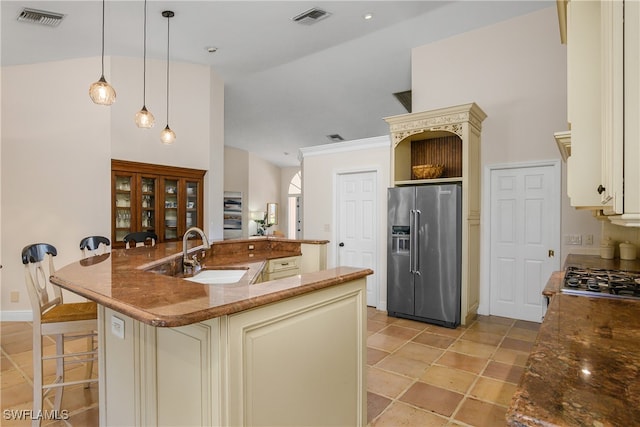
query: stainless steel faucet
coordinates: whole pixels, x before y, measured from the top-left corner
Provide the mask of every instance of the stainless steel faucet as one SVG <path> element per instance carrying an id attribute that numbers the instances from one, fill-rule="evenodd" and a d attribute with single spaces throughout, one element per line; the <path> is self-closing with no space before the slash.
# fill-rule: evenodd
<path id="1" fill-rule="evenodd" d="M 190 260 L 187 251 L 187 242 L 188 238 L 191 233 L 195 232 L 199 234 L 203 242 L 203 249 L 209 249 L 210 245 L 204 231 L 197 227 L 190 227 L 185 233 L 183 237 L 183 269 L 185 273 L 195 274 L 200 270 L 201 266 L 195 253 Z"/>

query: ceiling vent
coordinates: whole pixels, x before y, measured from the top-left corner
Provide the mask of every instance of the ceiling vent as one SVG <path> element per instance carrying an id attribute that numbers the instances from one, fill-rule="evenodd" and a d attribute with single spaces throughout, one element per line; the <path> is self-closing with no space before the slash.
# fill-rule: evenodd
<path id="1" fill-rule="evenodd" d="M 312 8 L 292 18 L 293 21 L 304 25 L 311 25 L 330 16 L 330 13 L 318 8 Z"/>
<path id="2" fill-rule="evenodd" d="M 39 10 L 34 9 L 24 8 L 20 13 L 17 19 L 18 21 L 31 23 L 43 25 L 53 27 L 57 27 L 64 17 L 64 15 L 58 13 Z"/>
<path id="3" fill-rule="evenodd" d="M 410 114 L 412 110 L 412 93 L 411 89 L 406 91 L 395 93 L 393 94 L 396 98 L 404 107 Z"/>

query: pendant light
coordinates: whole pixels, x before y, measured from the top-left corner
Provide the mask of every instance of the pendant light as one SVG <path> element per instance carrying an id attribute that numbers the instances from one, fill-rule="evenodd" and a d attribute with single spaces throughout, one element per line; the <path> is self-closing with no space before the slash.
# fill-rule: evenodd
<path id="1" fill-rule="evenodd" d="M 106 80 L 104 76 L 104 43 L 105 21 L 105 0 L 102 0 L 102 61 L 101 76 L 99 80 L 91 85 L 89 91 L 90 97 L 94 103 L 108 106 L 114 103 L 116 98 L 116 93 L 114 89 Z"/>
<path id="2" fill-rule="evenodd" d="M 143 105 L 141 110 L 135 114 L 135 121 L 136 125 L 140 128 L 149 128 L 153 127 L 155 123 L 155 119 L 152 113 L 147 110 L 146 105 L 146 37 L 147 15 L 147 0 L 144 0 L 144 21 L 143 54 Z"/>
<path id="3" fill-rule="evenodd" d="M 166 95 L 167 99 L 167 122 L 166 126 L 160 135 L 161 142 L 166 145 L 170 145 L 175 141 L 176 137 L 175 133 L 171 130 L 168 123 L 169 121 L 169 24 L 170 18 L 174 16 L 174 11 L 163 11 L 162 14 L 163 17 L 167 18 L 167 85 L 166 83 L 167 89 Z"/>

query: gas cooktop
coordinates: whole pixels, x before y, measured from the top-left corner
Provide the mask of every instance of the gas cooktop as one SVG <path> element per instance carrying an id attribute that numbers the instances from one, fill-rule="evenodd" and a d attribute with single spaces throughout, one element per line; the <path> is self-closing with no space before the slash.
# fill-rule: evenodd
<path id="1" fill-rule="evenodd" d="M 566 271 L 561 292 L 569 294 L 607 297 L 640 299 L 640 272 L 634 272 L 602 269 L 586 268 L 568 267 Z"/>

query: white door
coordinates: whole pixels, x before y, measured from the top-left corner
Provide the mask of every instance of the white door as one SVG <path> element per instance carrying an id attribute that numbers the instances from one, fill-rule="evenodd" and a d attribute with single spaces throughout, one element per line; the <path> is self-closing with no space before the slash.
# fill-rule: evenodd
<path id="1" fill-rule="evenodd" d="M 541 322 L 546 310 L 546 301 L 541 293 L 552 272 L 559 269 L 559 257 L 554 256 L 559 244 L 559 221 L 560 215 L 559 198 L 560 184 L 557 180 L 554 166 L 544 166 L 497 169 L 491 171 L 490 202 L 489 218 L 491 223 L 490 240 L 490 314 L 518 319 Z"/>
<path id="2" fill-rule="evenodd" d="M 337 265 L 367 268 L 374 270 L 374 274 L 367 277 L 367 305 L 377 307 L 378 301 L 378 282 L 375 270 L 377 255 L 377 207 L 376 184 L 377 176 L 376 172 L 363 172 L 359 173 L 347 173 L 338 175 L 337 184 L 338 188 L 337 195 L 337 227 Z"/>

